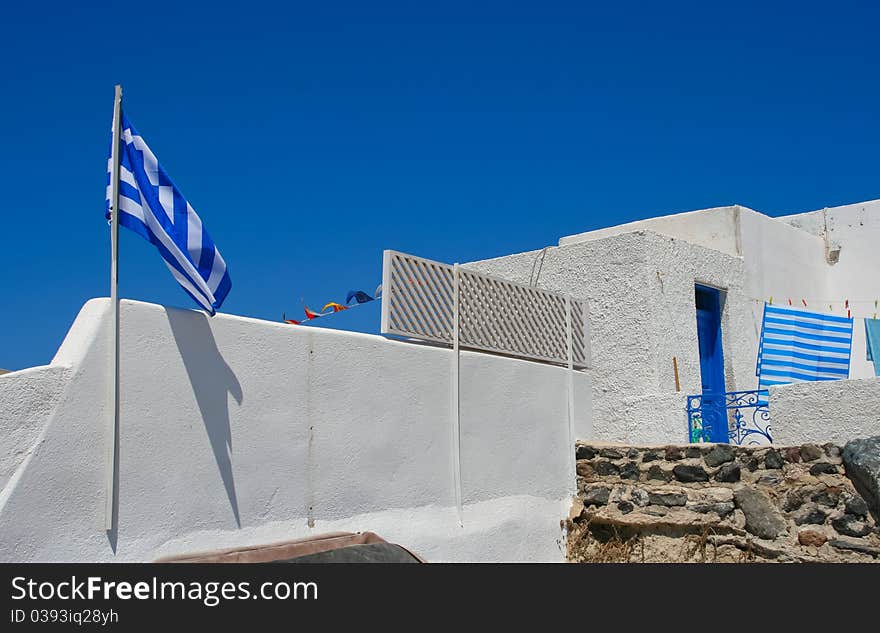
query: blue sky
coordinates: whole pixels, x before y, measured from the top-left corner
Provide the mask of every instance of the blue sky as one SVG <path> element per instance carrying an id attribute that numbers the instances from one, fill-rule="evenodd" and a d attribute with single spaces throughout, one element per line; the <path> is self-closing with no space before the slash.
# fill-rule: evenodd
<path id="1" fill-rule="evenodd" d="M 126 112 L 205 223 L 228 263 L 234 286 L 221 311 L 268 319 L 301 312 L 301 298 L 315 309 L 357 287 L 371 292 L 380 280 L 382 249 L 393 248 L 446 262 L 465 261 L 542 247 L 567 234 L 671 212 L 737 203 L 774 215 L 880 198 L 880 49 L 876 42 L 880 11 L 876 3 L 661 3 L 513 2 L 239 3 L 235 5 L 153 2 L 148 4 L 15 3 L 5 7 L 0 27 L 0 181 L 3 213 L 0 330 L 0 367 L 15 369 L 48 363 L 85 300 L 108 294 L 109 238 L 103 215 L 106 159 L 114 83 L 124 84 Z M 121 230 L 120 296 L 193 308 L 151 247 L 134 234 Z M 378 332 L 378 304 L 322 320 L 328 326 Z"/>

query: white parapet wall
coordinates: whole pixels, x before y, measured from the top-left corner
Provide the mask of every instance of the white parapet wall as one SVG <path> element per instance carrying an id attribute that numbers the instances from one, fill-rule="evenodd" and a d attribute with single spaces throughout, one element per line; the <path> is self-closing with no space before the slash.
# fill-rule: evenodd
<path id="1" fill-rule="evenodd" d="M 769 396 L 774 445 L 794 445 L 808 442 L 844 444 L 851 439 L 880 435 L 880 378 L 861 379 L 798 383 L 771 387 Z"/>
<path id="2" fill-rule="evenodd" d="M 272 542 L 338 530 L 373 531 L 433 561 L 563 561 L 560 519 L 566 516 L 574 483 L 567 403 L 567 370 L 550 365 L 473 352 L 461 353 L 461 460 L 463 511 L 460 524 L 455 501 L 450 390 L 452 353 L 449 349 L 388 340 L 383 337 L 288 325 L 225 315 L 210 318 L 202 313 L 124 300 L 121 306 L 121 399 L 117 531 L 103 531 L 109 400 L 109 299 L 94 299 L 85 305 L 50 367 L 0 376 L 0 422 L 7 431 L 22 425 L 15 438 L 3 437 L 16 456 L 3 458 L 4 486 L 0 495 L 0 559 L 7 561 L 142 561 L 206 549 Z M 575 374 L 575 415 L 589 416 L 590 378 Z"/>

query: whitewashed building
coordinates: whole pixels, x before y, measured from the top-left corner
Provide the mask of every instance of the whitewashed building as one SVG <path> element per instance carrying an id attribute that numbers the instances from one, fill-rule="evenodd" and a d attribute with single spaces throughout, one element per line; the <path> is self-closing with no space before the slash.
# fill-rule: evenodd
<path id="1" fill-rule="evenodd" d="M 474 263 L 480 270 L 513 280 L 572 294 L 589 301 L 593 357 L 591 414 L 577 430 L 579 436 L 617 442 L 662 443 L 688 440 L 684 395 L 703 391 L 697 321 L 697 291 L 702 288 L 719 290 L 723 355 L 722 392 L 757 390 L 756 361 L 765 301 L 844 316 L 855 317 L 850 381 L 772 387 L 770 397 L 775 442 L 840 441 L 880 430 L 880 381 L 874 379 L 874 366 L 867 361 L 863 318 L 873 318 L 880 289 L 880 200 L 781 217 L 770 217 L 739 205 L 670 215 L 561 238 L 555 247 Z"/>
<path id="2" fill-rule="evenodd" d="M 802 302 L 842 314 L 847 299 L 857 319 L 869 314 L 880 289 L 880 200 L 779 218 L 732 206 L 667 216 L 563 238 L 545 249 L 468 264 L 464 268 L 570 297 L 587 307 L 588 358 L 576 367 L 471 349 L 456 354 L 444 344 L 426 345 L 368 335 L 181 310 L 127 300 L 121 304 L 121 391 L 115 528 L 104 531 L 108 445 L 110 322 L 109 299 L 92 299 L 83 308 L 50 365 L 0 375 L 0 559 L 7 561 L 100 560 L 151 560 L 200 550 L 277 541 L 337 530 L 373 531 L 434 561 L 562 560 L 565 553 L 558 521 L 568 512 L 573 486 L 573 439 L 660 444 L 688 442 L 686 395 L 702 393 L 703 377 L 697 320 L 698 291 L 716 299 L 722 340 L 721 379 L 725 391 L 753 390 L 763 301 Z M 880 433 L 880 383 L 866 359 L 863 328 L 856 324 L 850 380 L 773 387 L 769 395 L 774 442 L 835 441 Z"/>

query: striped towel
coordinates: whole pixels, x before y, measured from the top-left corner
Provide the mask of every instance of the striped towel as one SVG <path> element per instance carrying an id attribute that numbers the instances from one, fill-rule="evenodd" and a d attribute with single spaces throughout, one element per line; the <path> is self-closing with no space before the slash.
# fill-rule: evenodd
<path id="1" fill-rule="evenodd" d="M 880 320 L 874 319 L 865 319 L 866 338 L 867 360 L 873 362 L 875 375 L 880 377 Z"/>
<path id="2" fill-rule="evenodd" d="M 853 319 L 825 314 L 778 307 L 765 304 L 757 366 L 758 388 L 763 390 L 772 385 L 786 384 L 795 382 L 846 379 L 849 374 L 852 341 Z"/>

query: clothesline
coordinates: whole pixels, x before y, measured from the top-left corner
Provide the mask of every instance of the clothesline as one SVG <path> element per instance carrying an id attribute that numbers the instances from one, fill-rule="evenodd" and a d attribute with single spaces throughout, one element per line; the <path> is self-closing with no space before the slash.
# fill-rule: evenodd
<path id="1" fill-rule="evenodd" d="M 779 304 L 780 299 L 787 302 L 789 300 L 795 301 L 799 303 L 806 301 L 809 303 L 814 303 L 819 305 L 826 304 L 845 303 L 854 304 L 875 304 L 880 305 L 880 299 L 868 299 L 864 300 L 856 299 L 821 299 L 806 297 L 802 297 L 793 295 L 790 297 L 787 296 L 781 297 L 775 295 L 764 298 L 749 298 L 750 300 L 762 303 L 767 302 L 771 302 L 774 304 Z"/>
<path id="2" fill-rule="evenodd" d="M 827 305 L 828 312 L 834 312 L 834 308 L 835 304 L 842 304 L 841 312 L 845 312 L 847 318 L 863 318 L 868 319 L 868 316 L 853 316 L 853 310 L 856 304 L 861 305 L 873 306 L 873 310 L 867 313 L 871 315 L 870 319 L 878 319 L 878 305 L 880 305 L 880 299 L 861 300 L 861 299 L 852 300 L 848 299 L 825 299 L 785 297 L 782 301 L 775 302 L 775 306 L 785 306 L 786 304 L 790 307 L 825 311 Z M 750 298 L 751 301 L 761 304 L 765 304 L 774 305 L 774 297 L 765 298 Z"/>

